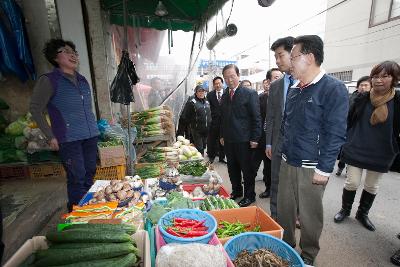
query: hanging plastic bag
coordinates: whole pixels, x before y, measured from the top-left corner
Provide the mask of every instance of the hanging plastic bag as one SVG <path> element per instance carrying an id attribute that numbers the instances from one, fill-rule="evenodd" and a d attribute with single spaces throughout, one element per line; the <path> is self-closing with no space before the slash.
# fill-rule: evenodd
<path id="1" fill-rule="evenodd" d="M 121 61 L 118 67 L 117 75 L 112 82 L 110 91 L 111 91 L 111 102 L 127 105 L 135 101 L 132 89 L 132 86 L 136 84 L 140 80 L 136 73 L 135 66 L 129 57 L 129 53 L 127 51 L 123 51 Z"/>

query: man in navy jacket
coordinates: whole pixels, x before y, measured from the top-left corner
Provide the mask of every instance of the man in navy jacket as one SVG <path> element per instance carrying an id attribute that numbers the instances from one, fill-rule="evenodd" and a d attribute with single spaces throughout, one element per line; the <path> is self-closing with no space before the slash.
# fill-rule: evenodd
<path id="1" fill-rule="evenodd" d="M 320 66 L 323 61 L 323 41 L 317 35 L 306 35 L 295 38 L 291 54 L 291 73 L 298 82 L 293 85 L 288 92 L 285 110 L 281 128 L 283 136 L 281 169 L 279 175 L 280 179 L 278 187 L 278 222 L 284 229 L 284 240 L 291 246 L 296 246 L 295 231 L 296 214 L 298 207 L 301 227 L 300 247 L 302 251 L 301 256 L 306 264 L 312 265 L 319 251 L 319 240 L 323 226 L 323 206 L 322 201 L 324 190 L 334 166 L 339 150 L 345 139 L 348 108 L 348 94 L 345 85 L 340 81 L 333 77 L 326 75 Z"/>
<path id="2" fill-rule="evenodd" d="M 252 149 L 256 148 L 261 135 L 261 123 L 258 94 L 255 90 L 239 86 L 240 76 L 238 66 L 230 64 L 223 68 L 223 76 L 228 88 L 222 96 L 221 131 L 221 144 L 223 144 L 227 158 L 228 171 L 232 187 L 231 199 L 240 198 L 244 194 L 243 198 L 239 203 L 240 206 L 245 207 L 255 202 L 255 179 L 256 173 L 251 162 Z M 244 183 L 244 192 L 242 185 L 242 172 Z"/>

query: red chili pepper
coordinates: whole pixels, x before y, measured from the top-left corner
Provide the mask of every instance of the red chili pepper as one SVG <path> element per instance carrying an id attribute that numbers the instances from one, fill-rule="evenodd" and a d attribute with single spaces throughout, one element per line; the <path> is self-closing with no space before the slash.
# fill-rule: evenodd
<path id="1" fill-rule="evenodd" d="M 185 235 L 188 237 L 197 237 L 202 236 L 208 234 L 208 232 L 206 231 L 196 231 L 192 230 L 194 231 L 190 231 Z"/>
<path id="2" fill-rule="evenodd" d="M 204 226 L 204 223 L 207 221 L 205 220 L 201 220 L 203 221 L 200 221 L 196 224 L 192 226 L 195 228 L 200 226 Z"/>
<path id="3" fill-rule="evenodd" d="M 172 235 L 180 237 L 183 237 L 181 234 L 174 231 L 173 228 L 169 227 L 165 229 L 167 230 L 166 231 Z"/>
<path id="4" fill-rule="evenodd" d="M 197 220 L 190 219 L 180 218 L 174 218 L 174 223 L 189 223 L 194 224 L 200 222 Z"/>
<path id="5" fill-rule="evenodd" d="M 206 231 L 209 229 L 206 227 L 184 227 L 176 226 L 178 227 L 173 227 L 173 229 L 177 232 L 182 233 L 180 232 L 185 233 L 191 231 Z"/>

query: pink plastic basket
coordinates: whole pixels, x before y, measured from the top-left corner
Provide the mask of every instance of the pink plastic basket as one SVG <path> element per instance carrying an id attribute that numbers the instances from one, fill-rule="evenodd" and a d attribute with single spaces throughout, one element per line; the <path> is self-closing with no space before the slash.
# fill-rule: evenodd
<path id="1" fill-rule="evenodd" d="M 213 245 L 221 245 L 222 252 L 224 253 L 225 257 L 227 260 L 227 267 L 235 267 L 225 250 L 217 237 L 215 233 L 214 233 L 208 244 Z M 156 248 L 158 252 L 162 246 L 166 245 L 166 243 L 163 238 L 160 231 L 158 225 L 157 227 L 156 225 L 155 230 Z"/>

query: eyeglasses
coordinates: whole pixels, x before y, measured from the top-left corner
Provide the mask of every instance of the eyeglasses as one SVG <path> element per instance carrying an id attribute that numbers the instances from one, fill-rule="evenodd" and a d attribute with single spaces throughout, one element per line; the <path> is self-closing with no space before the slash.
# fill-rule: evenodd
<path id="1" fill-rule="evenodd" d="M 305 54 L 299 53 L 301 54 L 291 57 L 290 58 L 291 61 L 294 61 L 294 59 L 303 55 Z"/>
<path id="2" fill-rule="evenodd" d="M 374 76 L 373 75 L 372 80 L 378 80 L 378 79 L 382 80 L 386 79 L 385 80 L 393 77 L 390 75 L 384 74 L 386 75 L 380 76 Z"/>
<path id="3" fill-rule="evenodd" d="M 79 56 L 78 52 L 73 50 L 67 49 L 64 49 L 57 51 L 57 55 L 59 53 L 63 53 L 63 52 L 69 55 L 72 55 Z"/>

